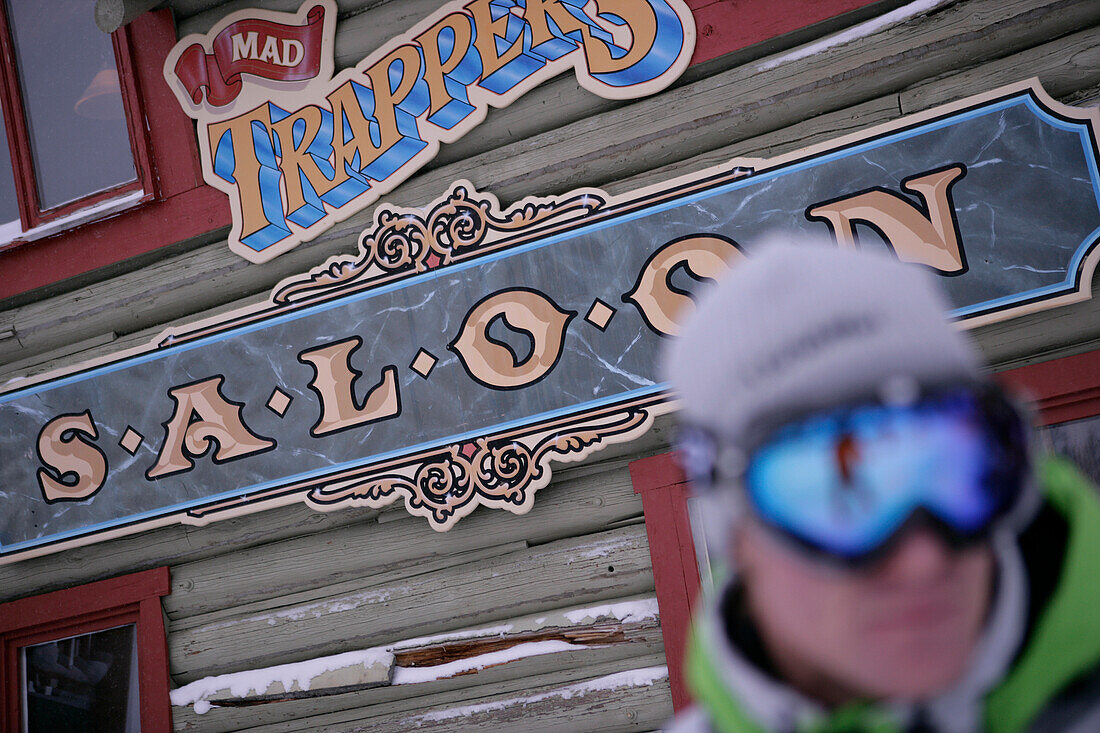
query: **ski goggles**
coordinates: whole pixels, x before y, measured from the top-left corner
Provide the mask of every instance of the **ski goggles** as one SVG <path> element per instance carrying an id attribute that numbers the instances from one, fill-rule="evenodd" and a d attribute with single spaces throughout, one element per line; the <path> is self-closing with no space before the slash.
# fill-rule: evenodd
<path id="1" fill-rule="evenodd" d="M 906 404 L 869 404 L 817 413 L 780 428 L 750 454 L 740 476 L 755 514 L 766 524 L 809 549 L 841 562 L 860 563 L 880 556 L 914 518 L 928 519 L 955 546 L 984 537 L 996 520 L 1011 511 L 1022 491 L 1028 470 L 1027 431 L 1021 415 L 996 388 L 947 390 Z M 697 471 L 701 454 L 696 445 L 694 453 Z M 711 480 L 722 482 L 711 467 Z"/>

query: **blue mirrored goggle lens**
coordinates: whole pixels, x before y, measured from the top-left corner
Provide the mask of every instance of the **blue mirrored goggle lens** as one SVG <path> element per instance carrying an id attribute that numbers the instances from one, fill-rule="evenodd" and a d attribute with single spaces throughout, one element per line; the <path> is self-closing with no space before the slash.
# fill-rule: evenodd
<path id="1" fill-rule="evenodd" d="M 785 428 L 754 453 L 745 476 L 748 492 L 757 512 L 766 522 L 815 547 L 842 558 L 856 558 L 870 553 L 885 544 L 917 509 L 925 509 L 957 533 L 970 536 L 981 531 L 1008 506 L 1018 490 L 1018 476 L 1007 476 L 998 466 L 1003 450 L 977 400 L 966 393 L 908 406 L 870 406 L 824 414 Z"/>

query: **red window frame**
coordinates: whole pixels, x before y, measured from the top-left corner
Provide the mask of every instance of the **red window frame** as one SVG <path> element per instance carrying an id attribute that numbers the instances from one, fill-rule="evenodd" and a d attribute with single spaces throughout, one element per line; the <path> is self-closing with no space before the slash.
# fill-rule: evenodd
<path id="1" fill-rule="evenodd" d="M 633 461 L 629 465 L 634 492 L 641 495 L 652 566 L 674 711 L 678 712 L 692 702 L 681 670 L 692 615 L 700 587 L 700 576 L 687 505 L 690 489 L 682 469 L 673 451 Z"/>
<path id="2" fill-rule="evenodd" d="M 22 228 L 26 231 L 100 202 L 134 191 L 144 191 L 147 201 L 155 196 L 155 185 L 148 136 L 144 128 L 133 66 L 132 46 L 129 28 L 125 27 L 112 34 L 111 38 L 137 179 L 105 190 L 91 193 L 71 202 L 47 209 L 41 206 L 31 152 L 31 141 L 16 62 L 14 42 L 5 8 L 0 5 L 0 101 L 3 105 L 4 119 L 14 174 Z M 0 247 L 13 246 L 0 243 Z"/>
<path id="3" fill-rule="evenodd" d="M 629 467 L 635 492 L 641 495 L 654 576 L 655 588 L 668 664 L 674 709 L 678 711 L 691 703 L 681 668 L 691 616 L 700 589 L 700 577 L 687 504 L 690 488 L 673 451 L 630 462 Z M 998 381 L 1015 392 L 1021 392 L 1030 397 L 1035 408 L 1037 426 L 1045 426 L 1100 415 L 1100 349 L 1004 371 L 994 375 Z"/>
<path id="4" fill-rule="evenodd" d="M 171 592 L 168 567 L 154 569 L 0 604 L 0 729 L 13 732 L 21 729 L 19 649 L 31 645 L 107 629 L 126 624 L 134 624 L 138 658 L 141 730 L 154 733 L 170 731 L 172 727 L 170 706 L 167 643 L 160 597 Z"/>
<path id="5" fill-rule="evenodd" d="M 228 198 L 203 182 L 193 123 L 185 114 L 163 77 L 163 62 L 178 39 L 171 9 L 145 13 L 114 34 L 121 84 L 129 91 L 125 96 L 128 118 L 135 121 L 146 143 L 150 182 L 141 181 L 147 195 L 131 207 L 33 241 L 18 240 L 0 252 L 0 302 L 180 242 L 200 237 L 231 225 Z M 82 199 L 77 206 L 88 206 L 91 199 Z M 5 123 L 12 118 L 5 109 Z M 119 195 L 118 189 L 106 195 Z"/>

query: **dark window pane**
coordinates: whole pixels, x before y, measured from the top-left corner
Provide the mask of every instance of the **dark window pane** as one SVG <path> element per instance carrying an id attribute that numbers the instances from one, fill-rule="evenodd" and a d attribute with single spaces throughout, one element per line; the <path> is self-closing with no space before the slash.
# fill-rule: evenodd
<path id="1" fill-rule="evenodd" d="M 116 628 L 21 648 L 24 733 L 136 733 L 140 728 L 140 710 L 134 625 Z"/>
<path id="2" fill-rule="evenodd" d="M 3 112 L 0 108 L 0 227 L 9 222 L 19 221 L 18 205 L 16 196 L 14 180 L 3 117 Z M 7 237 L 0 237 L 1 240 Z"/>
<path id="3" fill-rule="evenodd" d="M 49 209 L 136 178 L 110 37 L 94 25 L 94 0 L 55 0 L 44 4 L 38 0 L 8 0 L 9 14 L 38 187 L 42 208 Z"/>

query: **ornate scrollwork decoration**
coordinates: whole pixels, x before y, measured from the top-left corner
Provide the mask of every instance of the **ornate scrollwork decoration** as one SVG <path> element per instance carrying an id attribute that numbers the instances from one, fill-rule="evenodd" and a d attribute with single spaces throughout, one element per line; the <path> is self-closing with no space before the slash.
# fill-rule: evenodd
<path id="1" fill-rule="evenodd" d="M 642 430 L 651 415 L 645 408 L 634 408 L 609 416 L 602 416 L 585 423 L 517 438 L 480 438 L 471 443 L 449 446 L 418 461 L 397 466 L 356 481 L 312 490 L 307 500 L 320 508 L 329 509 L 339 504 L 385 506 L 403 496 L 409 513 L 426 517 L 433 529 L 444 530 L 480 505 L 506 509 L 518 514 L 530 509 L 536 491 L 550 481 L 550 460 L 577 460 L 608 440 L 625 439 Z"/>
<path id="2" fill-rule="evenodd" d="M 416 273 L 451 263 L 454 259 L 500 239 L 504 234 L 519 235 L 526 229 L 554 222 L 562 222 L 582 217 L 604 207 L 605 197 L 597 192 L 578 192 L 565 197 L 521 201 L 502 214 L 494 197 L 488 194 L 479 194 L 468 182 L 455 183 L 449 194 L 427 211 L 379 207 L 374 227 L 360 233 L 358 256 L 336 257 L 304 276 L 283 281 L 273 294 L 272 301 L 278 304 L 286 304 L 309 299 L 329 290 L 370 281 L 395 274 Z"/>
<path id="3" fill-rule="evenodd" d="M 423 219 L 413 214 L 400 214 L 391 210 L 384 210 L 379 213 L 378 225 L 372 234 L 361 236 L 360 245 L 366 255 L 366 262 L 374 261 L 387 271 L 407 269 L 424 261 L 430 246 L 430 239 Z"/>

